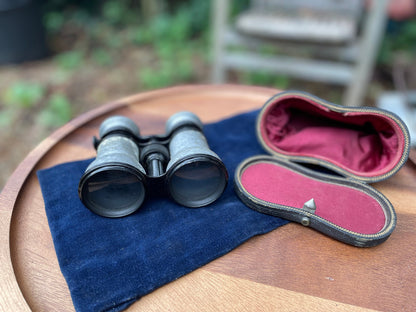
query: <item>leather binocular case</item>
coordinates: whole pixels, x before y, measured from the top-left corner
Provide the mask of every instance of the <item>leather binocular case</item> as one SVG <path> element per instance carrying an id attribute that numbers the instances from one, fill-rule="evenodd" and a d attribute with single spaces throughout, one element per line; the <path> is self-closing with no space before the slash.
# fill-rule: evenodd
<path id="1" fill-rule="evenodd" d="M 259 113 L 256 125 L 257 140 L 270 155 L 260 155 L 249 158 L 240 163 L 235 173 L 235 189 L 240 199 L 249 207 L 260 212 L 294 221 L 319 231 L 335 239 L 354 246 L 367 247 L 378 245 L 389 237 L 396 225 L 396 216 L 393 206 L 385 196 L 368 184 L 386 179 L 395 174 L 404 164 L 408 158 L 410 141 L 406 125 L 393 113 L 378 108 L 366 107 L 353 108 L 333 104 L 306 93 L 294 91 L 278 93 L 268 100 Z"/>

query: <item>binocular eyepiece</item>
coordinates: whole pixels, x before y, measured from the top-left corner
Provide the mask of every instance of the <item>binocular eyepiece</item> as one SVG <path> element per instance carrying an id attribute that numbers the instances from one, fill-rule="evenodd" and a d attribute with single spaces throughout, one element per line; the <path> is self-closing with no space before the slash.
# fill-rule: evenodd
<path id="1" fill-rule="evenodd" d="M 107 119 L 100 125 L 99 133 L 100 139 L 94 138 L 94 144 L 97 151 L 97 157 L 87 168 L 80 180 L 78 191 L 81 200 L 85 206 L 98 215 L 115 218 L 128 215 L 139 209 L 148 193 L 154 196 L 164 196 L 168 195 L 176 202 L 187 207 L 202 207 L 215 201 L 223 192 L 228 182 L 228 174 L 225 166 L 217 154 L 210 149 L 202 130 L 202 123 L 196 115 L 190 112 L 180 112 L 171 116 L 166 123 L 166 130 L 165 135 L 141 136 L 138 126 L 130 119 L 122 116 L 114 116 Z"/>

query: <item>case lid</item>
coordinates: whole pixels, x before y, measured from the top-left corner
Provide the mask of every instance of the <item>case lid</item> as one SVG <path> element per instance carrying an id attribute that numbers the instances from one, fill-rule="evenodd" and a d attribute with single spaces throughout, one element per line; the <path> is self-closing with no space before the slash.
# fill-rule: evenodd
<path id="1" fill-rule="evenodd" d="M 337 176 L 323 174 L 292 162 L 285 161 L 269 155 L 261 155 L 248 158 L 239 164 L 235 172 L 234 183 L 236 194 L 248 207 L 260 212 L 300 223 L 305 226 L 310 227 L 337 240 L 359 247 L 368 247 L 375 246 L 383 242 L 390 236 L 396 225 L 396 215 L 393 207 L 385 196 L 367 184 Z"/>
<path id="2" fill-rule="evenodd" d="M 287 91 L 275 95 L 266 102 L 258 116 L 256 128 L 258 138 L 263 147 L 272 155 L 281 159 L 312 165 L 318 165 L 329 169 L 345 177 L 356 179 L 365 182 L 376 182 L 387 178 L 396 173 L 407 160 L 409 151 L 409 133 L 403 121 L 393 113 L 378 108 L 366 107 L 346 107 L 328 102 L 307 93 L 295 91 Z"/>

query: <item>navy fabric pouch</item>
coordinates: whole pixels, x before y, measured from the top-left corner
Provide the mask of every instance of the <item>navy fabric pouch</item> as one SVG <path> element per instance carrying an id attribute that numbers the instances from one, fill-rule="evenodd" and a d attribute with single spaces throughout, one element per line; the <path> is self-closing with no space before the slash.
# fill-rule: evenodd
<path id="1" fill-rule="evenodd" d="M 148 198 L 137 212 L 127 217 L 116 219 L 105 218 L 94 214 L 82 205 L 77 193 L 79 179 L 88 165 L 92 160 L 77 161 L 58 165 L 54 167 L 38 171 L 38 178 L 41 186 L 47 216 L 61 270 L 68 284 L 76 311 L 121 311 L 143 296 L 161 286 L 182 276 L 227 253 L 251 237 L 260 234 L 266 233 L 286 223 L 283 219 L 262 214 L 247 207 L 238 199 L 233 190 L 233 179 L 235 168 L 244 158 L 264 152 L 255 137 L 255 122 L 258 112 L 257 110 L 204 126 L 204 131 L 211 149 L 215 151 L 223 160 L 229 172 L 230 179 L 224 194 L 214 203 L 206 207 L 198 208 L 185 208 L 166 198 Z"/>

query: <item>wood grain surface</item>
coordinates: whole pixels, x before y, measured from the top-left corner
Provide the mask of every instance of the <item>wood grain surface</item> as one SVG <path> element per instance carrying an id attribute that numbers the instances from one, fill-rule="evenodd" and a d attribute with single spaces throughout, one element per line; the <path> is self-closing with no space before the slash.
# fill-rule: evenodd
<path id="1" fill-rule="evenodd" d="M 363 311 L 368 310 L 391 311 L 416 311 L 416 302 L 412 296 L 416 289 L 416 170 L 414 164 L 409 163 L 390 179 L 373 185 L 386 195 L 395 207 L 398 217 L 397 228 L 386 242 L 376 247 L 363 249 L 346 245 L 331 239 L 313 230 L 292 223 L 279 228 L 265 235 L 255 237 L 226 255 L 187 275 L 158 289 L 133 304 L 127 311 Z M 229 85 L 219 86 L 190 86 L 176 87 L 134 95 L 102 106 L 75 119 L 52 134 L 27 156 L 10 178 L 0 196 L 0 311 L 74 311 L 68 288 L 59 268 L 45 213 L 42 195 L 36 176 L 36 171 L 59 163 L 87 158 L 96 155 L 91 143 L 92 136 L 97 135 L 99 126 L 103 119 L 112 114 L 127 115 L 139 124 L 142 135 L 163 132 L 165 122 L 170 115 L 181 110 L 191 110 L 205 122 L 211 122 L 242 112 L 261 107 L 268 98 L 279 91 L 273 89 Z"/>

